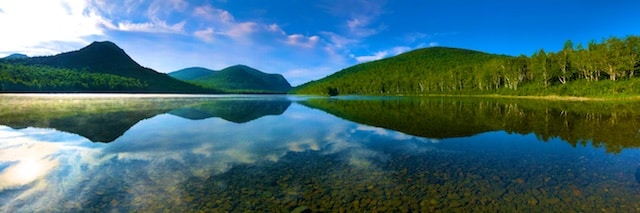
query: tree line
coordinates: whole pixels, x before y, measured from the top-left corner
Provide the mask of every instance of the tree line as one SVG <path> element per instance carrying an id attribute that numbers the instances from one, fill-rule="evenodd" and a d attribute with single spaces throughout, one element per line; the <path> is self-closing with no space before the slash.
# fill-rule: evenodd
<path id="1" fill-rule="evenodd" d="M 143 90 L 149 87 L 147 83 L 134 78 L 124 77 L 110 74 L 98 73 L 46 66 L 42 65 L 27 65 L 19 63 L 8 63 L 0 61 L 0 92 L 14 92 L 37 91 L 55 92 L 64 91 L 130 91 Z"/>

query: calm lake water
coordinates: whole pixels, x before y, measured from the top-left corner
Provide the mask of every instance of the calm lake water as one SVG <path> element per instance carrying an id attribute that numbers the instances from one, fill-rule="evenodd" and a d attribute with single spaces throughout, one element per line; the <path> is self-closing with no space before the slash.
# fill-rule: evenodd
<path id="1" fill-rule="evenodd" d="M 134 211 L 283 212 L 466 212 L 474 211 L 493 212 L 533 211 L 538 212 L 638 212 L 640 206 L 640 102 L 586 102 L 432 97 L 420 98 L 341 97 L 334 98 L 283 96 L 59 95 L 0 95 L 0 212 Z"/>

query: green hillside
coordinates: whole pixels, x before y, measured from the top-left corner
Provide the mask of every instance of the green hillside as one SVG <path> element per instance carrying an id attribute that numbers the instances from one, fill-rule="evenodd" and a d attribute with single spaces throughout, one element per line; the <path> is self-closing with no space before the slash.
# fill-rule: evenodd
<path id="1" fill-rule="evenodd" d="M 319 80 L 306 83 L 293 89 L 291 93 L 304 94 L 341 95 L 346 94 L 391 95 L 459 94 L 544 95 L 593 96 L 619 96 L 640 95 L 640 81 L 638 77 L 640 66 L 640 36 L 629 36 L 622 39 L 615 37 L 604 39 L 599 43 L 593 40 L 586 45 L 579 44 L 575 45 L 569 40 L 559 52 L 547 52 L 542 49 L 534 53 L 531 57 L 523 56 L 514 57 L 453 48 L 435 47 L 415 50 L 393 57 L 352 66 Z"/>
<path id="2" fill-rule="evenodd" d="M 12 54 L 1 59 L 23 59 L 30 58 L 26 55 L 17 53 L 13 53 L 15 54 Z"/>
<path id="3" fill-rule="evenodd" d="M 8 60 L 6 59 L 0 60 L 2 64 L 0 71 L 2 91 L 63 92 L 146 92 L 179 93 L 215 93 L 215 90 L 207 89 L 174 79 L 169 76 L 141 66 L 128 56 L 125 52 L 112 42 L 94 42 L 80 50 L 63 53 L 57 55 Z"/>
<path id="4" fill-rule="evenodd" d="M 286 93 L 291 89 L 291 85 L 289 83 L 282 75 L 276 74 L 268 74 L 244 65 L 235 65 L 219 71 L 215 71 L 204 68 L 197 67 L 189 68 L 170 73 L 169 75 L 175 78 L 199 85 L 208 88 L 213 88 L 222 90 L 226 92 L 235 93 Z"/>
<path id="5" fill-rule="evenodd" d="M 441 47 L 432 47 L 412 51 L 393 57 L 361 64 L 349 67 L 320 80 L 304 84 L 294 89 L 294 93 L 311 94 L 409 94 L 433 91 L 448 86 L 447 79 L 459 77 L 462 71 L 473 72 L 471 65 L 482 64 L 492 61 L 502 60 L 512 58 L 507 56 L 490 54 L 470 50 Z"/>
<path id="6" fill-rule="evenodd" d="M 198 67 L 191 67 L 169 73 L 168 75 L 172 77 L 180 80 L 187 81 L 193 80 L 209 75 L 213 74 L 214 71 L 206 68 Z"/>

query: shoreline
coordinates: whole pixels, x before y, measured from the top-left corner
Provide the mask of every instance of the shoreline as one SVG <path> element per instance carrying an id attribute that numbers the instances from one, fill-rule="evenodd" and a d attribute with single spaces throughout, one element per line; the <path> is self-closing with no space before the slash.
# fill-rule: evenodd
<path id="1" fill-rule="evenodd" d="M 242 93 L 216 94 L 184 93 L 94 93 L 90 92 L 86 93 L 55 93 L 51 92 L 17 93 L 8 93 L 0 92 L 0 96 L 28 96 L 37 97 L 58 96 L 81 97 L 129 97 L 133 96 L 150 97 L 214 97 L 237 96 L 306 96 L 335 97 L 356 96 L 389 97 L 457 97 L 480 98 L 507 99 L 523 99 L 538 100 L 561 101 L 640 101 L 640 95 L 619 97 L 591 97 L 571 96 L 549 95 L 540 96 L 532 95 L 523 95 L 525 96 L 515 95 L 489 94 L 404 94 L 388 95 L 362 94 L 348 94 L 335 96 L 331 96 L 307 94 L 249 94 Z"/>
<path id="2" fill-rule="evenodd" d="M 542 96 L 528 95 L 521 96 L 519 95 L 512 95 L 490 94 L 435 94 L 413 95 L 406 95 L 391 95 L 389 96 L 412 97 L 458 97 L 481 98 L 491 98 L 498 99 L 496 98 L 515 99 L 522 99 L 539 100 L 562 101 L 640 101 L 640 95 L 636 96 L 616 97 L 589 97 L 571 96 L 549 95 Z"/>

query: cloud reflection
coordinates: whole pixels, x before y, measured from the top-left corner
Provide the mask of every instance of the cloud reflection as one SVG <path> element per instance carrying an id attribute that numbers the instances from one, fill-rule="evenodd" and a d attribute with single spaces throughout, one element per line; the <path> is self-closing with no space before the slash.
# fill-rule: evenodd
<path id="1" fill-rule="evenodd" d="M 62 171 L 68 171 L 69 163 L 78 163 L 68 161 L 74 156 L 85 154 L 89 148 L 80 146 L 78 144 L 87 144 L 88 140 L 76 135 L 64 133 L 49 129 L 28 128 L 17 130 L 4 126 L 0 126 L 0 162 L 9 165 L 0 171 L 0 201 L 4 202 L 0 209 L 5 212 L 14 210 L 14 203 L 25 205 L 26 211 L 34 210 L 42 204 L 53 204 L 62 197 L 52 192 L 59 191 L 61 187 L 65 187 L 65 181 L 54 183 L 50 179 L 59 179 L 55 177 Z M 13 197 L 5 197 L 4 193 L 14 195 Z"/>
<path id="2" fill-rule="evenodd" d="M 377 164 L 389 161 L 380 144 L 389 142 L 402 147 L 400 141 L 423 141 L 424 139 L 380 128 L 360 125 L 331 116 L 323 112 L 294 104 L 281 116 L 269 116 L 242 124 L 232 123 L 219 118 L 191 120 L 168 114 L 159 115 L 138 123 L 113 142 L 108 144 L 93 143 L 79 136 L 53 130 L 29 128 L 18 130 L 0 126 L 0 163 L 7 166 L 0 171 L 0 201 L 7 201 L 0 206 L 0 211 L 45 209 L 51 205 L 57 205 L 61 199 L 73 206 L 82 203 L 109 201 L 115 209 L 119 203 L 130 202 L 132 209 L 144 209 L 145 204 L 137 201 L 155 202 L 160 203 L 169 198 L 178 203 L 182 202 L 184 192 L 181 186 L 192 177 L 207 178 L 226 172 L 238 165 L 256 165 L 279 162 L 281 158 L 292 152 L 318 152 L 325 155 L 337 154 L 346 164 L 359 169 L 378 170 Z M 22 189 L 20 196 L 7 199 L 9 189 Z M 124 195 L 110 194 L 108 190 L 117 191 L 119 187 Z M 29 205 L 21 206 L 17 199 L 27 200 Z"/>

